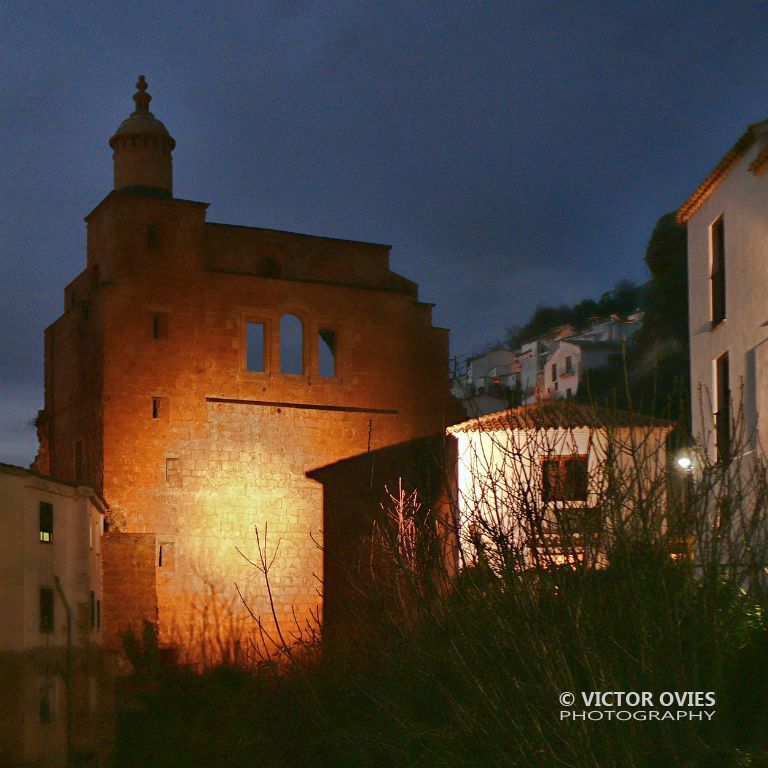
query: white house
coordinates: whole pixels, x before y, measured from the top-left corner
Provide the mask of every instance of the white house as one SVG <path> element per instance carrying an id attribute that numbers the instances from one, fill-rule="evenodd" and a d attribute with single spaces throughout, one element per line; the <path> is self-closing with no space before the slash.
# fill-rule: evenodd
<path id="1" fill-rule="evenodd" d="M 517 384 L 517 377 L 519 370 L 516 353 L 498 345 L 485 353 L 468 358 L 466 362 L 466 371 L 464 382 L 466 389 L 461 396 L 489 393 L 498 388 L 514 389 Z"/>
<path id="2" fill-rule="evenodd" d="M 543 366 L 543 375 L 542 398 L 567 398 L 576 395 L 583 381 L 585 372 L 606 368 L 622 359 L 624 344 L 641 328 L 643 312 L 635 312 L 625 320 L 614 314 L 610 319 L 598 319 L 586 330 L 554 343 L 549 356 Z"/>
<path id="3" fill-rule="evenodd" d="M 712 458 L 752 451 L 761 443 L 764 450 L 768 445 L 768 251 L 768 124 L 768 120 L 750 126 L 678 211 L 677 223 L 687 223 L 692 422 L 694 434 L 706 447 Z M 732 445 L 734 435 L 739 435 L 739 445 Z M 738 422 L 738 431 L 734 432 L 734 422 Z"/>
<path id="4" fill-rule="evenodd" d="M 90 765 L 106 756 L 113 732 L 113 679 L 111 657 L 101 650 L 101 547 L 104 505 L 91 489 L 57 481 L 15 466 L 0 464 L 0 583 L 0 723 L 0 765 L 58 766 L 67 764 L 67 757 Z"/>
<path id="5" fill-rule="evenodd" d="M 519 368 L 519 378 L 521 394 L 521 400 L 523 404 L 531 404 L 536 402 L 544 396 L 544 367 L 554 349 L 559 341 L 575 334 L 575 329 L 571 326 L 562 326 L 555 329 L 531 342 L 523 344 L 518 354 Z"/>
<path id="6" fill-rule="evenodd" d="M 633 515 L 662 515 L 665 509 L 666 438 L 673 425 L 658 419 L 560 401 L 548 401 L 474 418 L 446 430 L 456 440 L 456 524 L 462 557 L 471 560 L 482 555 L 493 568 L 559 565 L 590 557 L 595 563 L 605 552 L 618 520 L 630 525 Z"/>
<path id="7" fill-rule="evenodd" d="M 620 342 L 610 341 L 602 341 L 573 337 L 558 343 L 544 366 L 544 398 L 568 398 L 576 394 L 583 380 L 586 371 L 605 368 L 622 356 L 622 347 Z"/>
<path id="8" fill-rule="evenodd" d="M 471 417 L 500 410 L 516 402 L 519 383 L 520 366 L 515 353 L 501 346 L 497 346 L 480 355 L 467 358 L 463 374 L 453 376 L 451 392 L 453 396 L 460 400 L 467 415 Z"/>

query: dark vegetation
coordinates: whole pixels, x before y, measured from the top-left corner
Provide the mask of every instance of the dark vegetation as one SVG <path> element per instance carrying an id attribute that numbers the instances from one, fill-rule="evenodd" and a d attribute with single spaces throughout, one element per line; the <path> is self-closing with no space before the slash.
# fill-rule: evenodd
<path id="1" fill-rule="evenodd" d="M 637 286 L 629 280 L 622 280 L 617 283 L 611 291 L 603 293 L 599 300 L 585 299 L 573 306 L 561 305 L 557 307 L 545 306 L 538 306 L 528 322 L 523 325 L 510 328 L 507 333 L 506 342 L 509 349 L 518 349 L 522 344 L 545 334 L 553 328 L 564 325 L 573 325 L 577 330 L 588 326 L 591 318 L 606 318 L 613 314 L 626 315 L 634 311 L 645 303 L 646 286 Z"/>
<path id="2" fill-rule="evenodd" d="M 324 650 L 317 645 L 281 664 L 260 663 L 248 668 L 218 667 L 201 674 L 160 668 L 152 629 L 128 645 L 137 671 L 124 692 L 117 765 L 123 767 L 259 766 L 281 768 L 427 766 L 441 768 L 480 768 L 501 766 L 599 768 L 678 766 L 688 768 L 768 766 L 768 600 L 765 589 L 767 487 L 765 467 L 712 465 L 700 454 L 695 485 L 658 471 L 652 447 L 640 447 L 624 471 L 609 457 L 602 473 L 611 480 L 594 490 L 601 523 L 586 540 L 567 528 L 569 506 L 560 508 L 558 552 L 585 554 L 563 567 L 552 567 L 554 550 L 541 550 L 537 566 L 530 563 L 528 548 L 513 536 L 507 522 L 525 508 L 526 524 L 538 529 L 547 515 L 528 490 L 516 492 L 497 483 L 467 514 L 475 523 L 470 539 L 457 535 L 466 566 L 448 588 L 438 560 L 416 556 L 414 533 L 429 544 L 436 535 L 416 491 L 386 498 L 369 544 L 380 565 L 350 605 L 346 634 Z M 560 721 L 559 694 L 564 691 L 644 691 L 713 692 L 717 701 L 711 721 Z"/>

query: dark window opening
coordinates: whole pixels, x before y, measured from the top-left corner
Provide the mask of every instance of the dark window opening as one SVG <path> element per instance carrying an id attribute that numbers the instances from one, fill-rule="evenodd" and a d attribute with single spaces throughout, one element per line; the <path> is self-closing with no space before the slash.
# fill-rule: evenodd
<path id="1" fill-rule="evenodd" d="M 52 588 L 40 588 L 39 599 L 39 628 L 41 633 L 49 633 L 54 631 L 54 596 Z"/>
<path id="2" fill-rule="evenodd" d="M 45 543 L 51 543 L 53 532 L 53 504 L 46 502 L 40 502 L 39 507 L 39 541 Z"/>
<path id="3" fill-rule="evenodd" d="M 45 724 L 53 722 L 54 718 L 54 712 L 53 699 L 54 685 L 52 681 L 48 680 L 43 680 L 39 683 L 38 690 L 38 720 L 40 724 Z"/>
<path id="4" fill-rule="evenodd" d="M 246 370 L 257 372 L 265 372 L 265 330 L 264 323 L 246 322 Z"/>
<path id="5" fill-rule="evenodd" d="M 280 370 L 281 374 L 302 375 L 304 371 L 303 352 L 303 328 L 302 321 L 296 315 L 288 314 L 282 317 L 280 321 Z"/>
<path id="6" fill-rule="evenodd" d="M 715 407 L 716 457 L 718 461 L 727 461 L 730 455 L 731 443 L 731 400 L 729 384 L 729 363 L 728 352 L 717 358 L 715 366 L 715 380 L 716 390 Z"/>
<path id="7" fill-rule="evenodd" d="M 323 378 L 334 378 L 336 375 L 336 334 L 334 330 L 320 329 L 318 337 L 319 375 Z"/>
<path id="8" fill-rule="evenodd" d="M 712 326 L 717 325 L 726 318 L 726 290 L 724 224 L 722 215 L 711 225 L 711 292 Z"/>
<path id="9" fill-rule="evenodd" d="M 168 313 L 153 313 L 152 318 L 152 338 L 156 340 L 167 338 L 168 332 Z"/>
<path id="10" fill-rule="evenodd" d="M 96 629 L 101 629 L 101 601 L 96 599 Z"/>
<path id="11" fill-rule="evenodd" d="M 557 365 L 556 363 L 552 363 L 551 368 L 551 377 L 553 382 L 557 380 Z"/>
<path id="12" fill-rule="evenodd" d="M 581 456 L 571 455 L 542 460 L 542 499 L 545 503 L 555 501 L 586 501 L 588 497 L 588 456 Z"/>
<path id="13" fill-rule="evenodd" d="M 164 420 L 168 418 L 168 398 L 164 397 L 152 397 L 152 420 Z"/>
<path id="14" fill-rule="evenodd" d="M 96 602 L 95 595 L 94 591 L 89 591 L 89 618 L 90 628 L 94 629 L 96 625 Z"/>
<path id="15" fill-rule="evenodd" d="M 573 371 L 572 357 L 568 355 L 565 359 L 565 372 L 568 373 L 574 372 Z"/>

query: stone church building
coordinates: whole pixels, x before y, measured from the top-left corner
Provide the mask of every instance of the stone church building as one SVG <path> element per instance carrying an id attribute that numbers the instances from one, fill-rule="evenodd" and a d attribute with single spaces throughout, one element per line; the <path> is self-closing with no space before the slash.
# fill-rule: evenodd
<path id="1" fill-rule="evenodd" d="M 105 637 L 116 645 L 118 633 L 147 619 L 158 622 L 161 642 L 181 649 L 196 660 L 236 654 L 248 639 L 260 640 L 252 614 L 263 619 L 266 633 L 274 634 L 273 607 L 285 633 L 321 620 L 323 597 L 323 486 L 306 473 L 333 463 L 443 431 L 448 391 L 448 331 L 432 326 L 431 305 L 419 301 L 417 285 L 388 269 L 389 246 L 206 221 L 207 204 L 174 197 L 172 179 L 173 137 L 149 109 L 147 82 L 140 76 L 134 110 L 109 140 L 114 162 L 114 187 L 87 217 L 87 261 L 84 271 L 65 288 L 65 312 L 45 331 L 45 406 L 38 419 L 41 446 L 36 469 L 60 479 L 92 486 L 109 504 L 103 551 L 103 616 Z M 260 548 L 270 568 L 268 581 L 259 570 Z"/>

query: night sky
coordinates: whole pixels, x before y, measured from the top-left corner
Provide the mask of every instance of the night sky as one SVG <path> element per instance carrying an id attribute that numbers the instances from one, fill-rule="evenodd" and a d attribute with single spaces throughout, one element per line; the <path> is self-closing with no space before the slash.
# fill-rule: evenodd
<path id="1" fill-rule="evenodd" d="M 749 124 L 768 117 L 767 3 L 761 2 L 506 2 L 248 3 L 156 2 L 2 3 L 2 242 L 0 252 L 0 461 L 27 465 L 37 450 L 31 421 L 42 404 L 43 329 L 62 312 L 64 286 L 85 267 L 85 216 L 112 188 L 112 162 L 107 140 L 132 109 L 137 74 L 147 76 L 153 111 L 175 138 L 175 195 L 209 203 L 208 220 L 392 244 L 392 268 L 419 282 L 422 300 L 436 303 L 434 323 L 451 329 L 452 355 L 466 355 L 504 336 L 506 326 L 524 322 L 538 303 L 570 303 L 606 292 L 620 279 L 646 280 L 643 252 L 657 218 L 681 204 Z"/>

